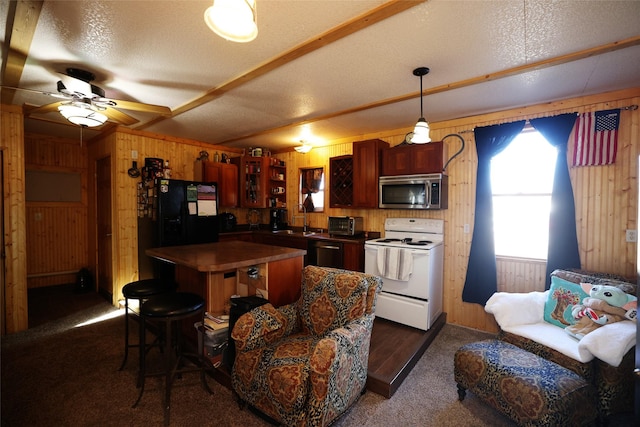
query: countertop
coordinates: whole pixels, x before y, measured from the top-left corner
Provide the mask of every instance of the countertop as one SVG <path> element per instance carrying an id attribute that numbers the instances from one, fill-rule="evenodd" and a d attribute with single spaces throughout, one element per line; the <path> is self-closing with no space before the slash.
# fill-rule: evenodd
<path id="1" fill-rule="evenodd" d="M 306 255 L 306 250 L 283 247 L 240 241 L 225 241 L 221 242 L 195 245 L 176 246 L 146 249 L 146 255 L 179 265 L 189 267 L 201 272 L 223 272 L 253 265 L 302 256 Z"/>
<path id="2" fill-rule="evenodd" d="M 317 232 L 307 235 L 303 235 L 302 230 L 297 228 L 292 230 L 293 234 L 287 234 L 283 232 L 279 233 L 275 233 L 270 230 L 264 229 L 258 229 L 248 230 L 239 227 L 238 231 L 224 232 L 219 233 L 221 236 L 228 235 L 256 233 L 263 235 L 283 236 L 289 238 L 295 238 L 317 240 L 327 240 L 346 243 L 363 243 L 368 240 L 380 238 L 380 232 L 368 232 L 362 235 L 350 237 L 351 236 L 344 236 L 330 235 L 329 233 Z"/>

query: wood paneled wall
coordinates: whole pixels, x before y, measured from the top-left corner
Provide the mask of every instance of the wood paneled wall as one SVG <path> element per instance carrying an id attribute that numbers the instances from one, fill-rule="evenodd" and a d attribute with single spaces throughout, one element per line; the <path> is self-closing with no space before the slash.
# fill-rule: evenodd
<path id="1" fill-rule="evenodd" d="M 474 224 L 476 156 L 472 131 L 473 127 L 573 112 L 584 112 L 640 104 L 640 88 L 566 100 L 432 124 L 432 139 L 437 140 L 450 133 L 457 133 L 465 137 L 466 149 L 448 165 L 450 206 L 447 210 L 418 212 L 399 210 L 328 209 L 328 197 L 325 212 L 308 214 L 312 228 L 326 228 L 326 217 L 330 215 L 347 215 L 364 216 L 366 230 L 382 231 L 384 220 L 387 216 L 442 218 L 445 222 L 444 308 L 451 323 L 489 331 L 496 330 L 495 322 L 480 305 L 463 303 L 461 299 L 472 233 L 464 233 L 464 224 Z M 617 163 L 609 166 L 571 168 L 570 173 L 575 193 L 578 237 L 583 268 L 611 272 L 633 277 L 636 273 L 636 243 L 625 243 L 625 229 L 637 229 L 637 175 L 639 147 L 640 112 L 624 110 L 622 114 Z M 170 159 L 175 179 L 192 179 L 194 161 L 200 150 L 226 152 L 232 156 L 239 155 L 240 151 L 187 140 L 122 129 L 118 129 L 113 133 L 101 136 L 89 144 L 89 176 L 93 176 L 96 159 L 112 155 L 113 210 L 114 302 L 120 297 L 120 290 L 123 285 L 137 278 L 136 180 L 128 177 L 127 171 L 131 166 L 131 150 L 138 150 L 140 166 L 146 156 Z M 330 157 L 350 154 L 352 141 L 380 138 L 394 145 L 400 143 L 409 128 L 332 141 L 324 147 L 316 147 L 308 154 L 303 155 L 292 151 L 275 155 L 287 162 L 287 194 L 296 194 L 298 168 L 324 166 L 328 177 L 328 161 Z M 544 265 L 514 259 L 499 260 L 499 289 L 507 291 L 539 290 L 544 281 Z M 8 185 L 15 185 L 19 188 L 13 192 L 17 215 L 13 214 L 15 253 L 25 259 L 24 243 L 20 244 L 20 221 L 24 221 L 24 195 L 20 214 L 20 192 L 24 190 L 24 170 L 18 166 Z M 89 198 L 89 264 L 95 267 L 95 207 L 95 189 L 91 183 L 87 187 Z M 21 118 L 7 116 L 3 111 L 3 151 L 6 133 L 16 133 L 7 140 L 22 143 Z M 459 140 L 448 137 L 445 141 L 450 156 L 458 150 Z M 21 310 L 26 314 L 26 297 L 22 302 L 4 304 L 15 312 Z M 26 276 L 26 268 L 14 257 L 17 277 Z M 246 222 L 246 210 L 235 209 L 239 222 Z M 11 158 L 21 160 L 21 146 Z"/>
<path id="2" fill-rule="evenodd" d="M 75 283 L 77 271 L 88 266 L 88 238 L 87 167 L 88 159 L 86 143 L 82 147 L 80 141 L 35 134 L 26 134 L 24 142 L 26 170 L 79 173 L 81 177 L 81 202 L 26 202 L 26 212 L 28 283 L 28 288 L 32 288 L 71 283 Z"/>
<path id="3" fill-rule="evenodd" d="M 113 304 L 122 298 L 122 287 L 128 283 L 138 279 L 137 226 L 137 185 L 141 178 L 130 178 L 126 172 L 132 167 L 132 152 L 137 150 L 139 167 L 144 166 L 144 159 L 148 157 L 169 160 L 172 170 L 172 179 L 193 180 L 195 161 L 201 150 L 207 151 L 212 159 L 216 151 L 221 155 L 225 153 L 231 157 L 239 156 L 243 151 L 180 138 L 176 138 L 144 132 L 118 128 L 113 132 L 99 137 L 89 142 L 89 176 L 94 176 L 97 160 L 111 155 L 112 179 L 112 232 Z M 90 204 L 89 215 L 89 234 L 95 237 L 89 241 L 90 262 L 94 268 L 97 264 L 96 246 L 97 232 L 95 225 L 95 207 Z M 88 185 L 89 200 L 95 200 L 96 189 L 94 185 Z"/>
<path id="4" fill-rule="evenodd" d="M 21 107 L 2 105 L 0 109 L 0 148 L 2 155 L 2 185 L 3 189 L 2 202 L 2 236 L 5 255 L 0 276 L 3 288 L 0 293 L 0 331 L 2 335 L 27 329 L 28 325 L 26 233 L 25 220 L 25 183 L 24 138 L 24 127 L 23 116 Z"/>

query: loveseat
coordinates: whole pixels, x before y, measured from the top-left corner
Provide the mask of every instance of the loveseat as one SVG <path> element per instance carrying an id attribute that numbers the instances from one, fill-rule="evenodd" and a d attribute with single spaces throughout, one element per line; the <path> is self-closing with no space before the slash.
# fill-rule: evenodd
<path id="1" fill-rule="evenodd" d="M 586 335 L 580 340 L 569 335 L 563 328 L 571 323 L 571 304 L 579 303 L 581 299 L 572 294 L 575 284 L 586 283 L 615 286 L 632 295 L 636 295 L 636 285 L 628 282 L 622 277 L 578 270 L 557 270 L 552 273 L 552 287 L 544 292 L 516 293 L 496 292 L 486 303 L 485 310 L 494 315 L 500 328 L 498 339 L 554 362 L 578 374 L 596 388 L 596 406 L 600 420 L 605 423 L 611 415 L 633 411 L 634 386 L 633 381 L 634 357 L 636 338 L 636 321 L 626 320 L 605 325 Z"/>

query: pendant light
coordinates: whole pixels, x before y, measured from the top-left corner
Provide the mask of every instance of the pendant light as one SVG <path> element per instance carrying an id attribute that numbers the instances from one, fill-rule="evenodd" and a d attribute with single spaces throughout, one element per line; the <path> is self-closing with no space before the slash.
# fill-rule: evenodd
<path id="1" fill-rule="evenodd" d="M 422 77 L 429 73 L 430 69 L 426 67 L 420 67 L 413 70 L 413 74 L 420 77 L 420 100 L 421 112 L 420 117 L 414 128 L 413 135 L 410 141 L 411 143 L 422 144 L 431 142 L 431 139 L 429 135 L 430 129 L 428 124 L 424 117 L 423 110 L 423 94 Z"/>
<path id="2" fill-rule="evenodd" d="M 258 33 L 257 23 L 256 0 L 213 0 L 213 5 L 206 9 L 204 16 L 205 23 L 209 26 L 210 29 L 220 36 L 228 40 L 242 43 L 251 41 L 255 39 Z"/>

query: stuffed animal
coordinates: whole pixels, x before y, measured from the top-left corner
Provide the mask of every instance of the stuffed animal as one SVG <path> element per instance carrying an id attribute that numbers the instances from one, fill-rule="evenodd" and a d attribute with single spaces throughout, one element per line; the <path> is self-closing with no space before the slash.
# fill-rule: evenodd
<path id="1" fill-rule="evenodd" d="M 581 286 L 590 296 L 583 299 L 582 304 L 575 305 L 572 311 L 572 315 L 578 322 L 565 328 L 565 332 L 579 340 L 589 333 L 604 325 L 624 320 L 635 320 L 636 315 L 637 297 L 626 293 L 617 287 L 606 285 L 594 285 L 586 283 L 580 283 Z"/>

